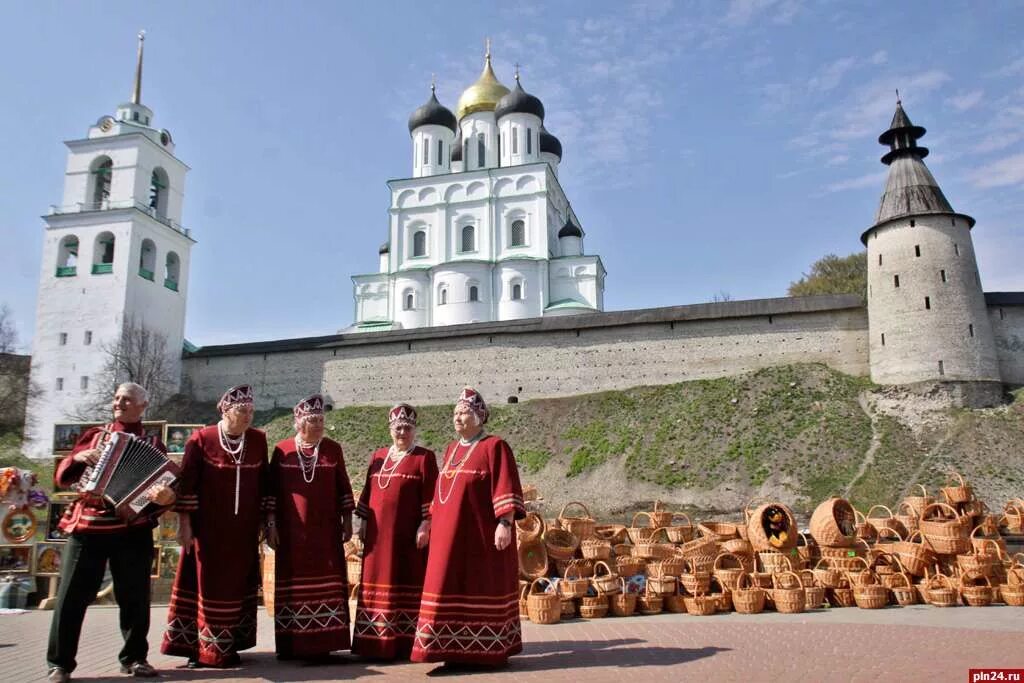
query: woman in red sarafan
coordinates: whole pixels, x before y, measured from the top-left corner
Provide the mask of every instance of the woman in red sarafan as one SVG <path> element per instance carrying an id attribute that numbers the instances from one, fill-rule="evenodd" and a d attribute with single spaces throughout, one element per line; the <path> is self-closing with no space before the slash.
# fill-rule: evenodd
<path id="1" fill-rule="evenodd" d="M 188 668 L 204 666 L 227 667 L 239 664 L 238 652 L 255 646 L 257 593 L 259 577 L 258 546 L 262 512 L 270 502 L 266 494 L 267 446 L 264 432 L 250 428 L 254 409 L 252 388 L 244 384 L 228 390 L 217 404 L 223 416 L 218 424 L 195 432 L 185 446 L 176 512 L 180 513 L 178 536 L 182 549 L 168 612 L 168 623 L 160 650 L 167 655 L 189 657 Z"/>
<path id="2" fill-rule="evenodd" d="M 276 552 L 274 614 L 276 651 L 281 659 L 313 659 L 325 657 L 332 651 L 348 649 L 350 644 L 347 571 L 342 544 L 351 536 L 354 501 L 341 447 L 337 442 L 324 437 L 324 398 L 317 394 L 302 400 L 294 409 L 296 436 L 279 442 L 274 449 L 270 465 L 270 488 L 274 501 L 267 523 L 267 539 Z"/>
<path id="3" fill-rule="evenodd" d="M 409 404 L 399 404 L 389 411 L 389 427 L 393 442 L 392 447 L 379 449 L 372 455 L 356 514 L 363 520 L 359 531 L 364 544 L 362 576 L 358 597 L 352 652 L 373 659 L 408 658 L 411 653 L 421 599 L 430 530 L 430 505 L 437 479 L 436 457 L 433 452 L 415 444 L 417 412 Z"/>
<path id="4" fill-rule="evenodd" d="M 514 456 L 506 441 L 483 432 L 489 412 L 483 399 L 474 389 L 465 388 L 458 399 L 452 420 L 459 439 L 447 445 L 432 505 L 432 524 L 428 561 L 413 651 L 410 659 L 419 662 L 443 661 L 450 670 L 476 665 L 496 667 L 507 665 L 508 657 L 522 651 L 520 619 L 518 609 L 518 564 L 514 541 L 513 520 L 525 517 L 520 481 Z"/>

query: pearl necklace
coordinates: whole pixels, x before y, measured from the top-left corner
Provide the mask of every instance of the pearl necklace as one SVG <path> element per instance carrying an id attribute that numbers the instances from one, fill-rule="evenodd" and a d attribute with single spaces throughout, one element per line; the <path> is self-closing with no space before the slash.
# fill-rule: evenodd
<path id="1" fill-rule="evenodd" d="M 381 491 L 388 488 L 391 480 L 404 459 L 410 452 L 416 448 L 415 443 L 407 450 L 403 451 L 399 450 L 393 445 L 389 448 L 388 454 L 385 456 L 377 475 L 377 484 Z M 388 465 L 389 461 L 394 463 L 389 469 Z"/>
<path id="2" fill-rule="evenodd" d="M 466 441 L 460 438 L 459 443 L 454 445 L 445 460 L 445 464 L 437 481 L 437 495 L 436 500 L 441 504 L 446 504 L 451 497 L 457 483 L 456 478 L 459 475 L 472 454 L 481 441 L 483 434 L 482 431 L 478 436 L 473 439 Z M 458 463 L 453 463 L 459 445 L 469 445 L 470 446 L 465 456 Z M 443 481 L 446 479 L 451 480 L 452 483 L 447 496 L 444 495 L 443 488 Z M 451 469 L 455 467 L 454 471 Z"/>
<path id="3" fill-rule="evenodd" d="M 297 435 L 294 439 L 303 480 L 308 484 L 314 480 L 316 472 L 316 467 L 319 456 L 319 449 L 322 442 L 322 437 L 313 444 L 306 444 L 299 439 L 301 438 Z M 313 447 L 313 453 L 308 456 L 303 452 L 305 448 Z"/>
<path id="4" fill-rule="evenodd" d="M 234 516 L 238 516 L 240 492 L 240 465 L 244 459 L 245 437 L 245 433 L 236 439 L 231 439 L 225 430 L 222 422 L 218 422 L 218 433 L 221 447 L 235 466 Z"/>

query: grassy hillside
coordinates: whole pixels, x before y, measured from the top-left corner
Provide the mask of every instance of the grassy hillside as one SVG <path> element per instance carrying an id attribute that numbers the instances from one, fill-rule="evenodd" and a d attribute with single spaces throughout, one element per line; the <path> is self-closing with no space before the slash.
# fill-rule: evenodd
<path id="1" fill-rule="evenodd" d="M 770 495 L 789 502 L 804 511 L 831 494 L 847 494 L 863 509 L 876 502 L 892 505 L 913 483 L 920 482 L 932 489 L 942 484 L 949 467 L 955 466 L 973 481 L 981 495 L 999 504 L 1009 492 L 1024 493 L 1024 420 L 1019 404 L 987 411 L 942 411 L 928 430 L 872 409 L 873 398 L 880 390 L 865 379 L 847 376 L 820 365 L 800 365 L 765 369 L 735 377 L 494 406 L 488 430 L 505 438 L 516 453 L 524 481 L 538 485 L 552 511 L 571 500 L 584 500 L 595 514 L 621 518 L 659 498 L 673 506 L 715 513 L 736 510 L 750 497 Z M 385 407 L 348 407 L 327 414 L 328 434 L 343 444 L 352 481 L 358 487 L 364 479 L 367 458 L 375 448 L 389 443 Z M 451 436 L 451 406 L 420 406 L 419 443 L 439 452 Z M 291 435 L 291 416 L 281 416 L 265 424 L 271 443 Z"/>

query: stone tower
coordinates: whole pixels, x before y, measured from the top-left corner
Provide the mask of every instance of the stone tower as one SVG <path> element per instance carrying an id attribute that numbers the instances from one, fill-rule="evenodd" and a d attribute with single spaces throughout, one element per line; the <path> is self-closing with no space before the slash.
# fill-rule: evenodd
<path id="1" fill-rule="evenodd" d="M 133 322 L 165 337 L 168 356 L 172 359 L 171 376 L 179 379 L 191 247 L 195 241 L 180 223 L 187 166 L 174 156 L 174 144 L 169 131 L 152 127 L 153 112 L 141 102 L 143 37 L 140 33 L 134 84 L 130 101 L 118 106 L 114 116 L 102 116 L 83 139 L 69 140 L 63 198 L 46 216 L 33 352 L 32 379 L 42 392 L 28 406 L 31 428 L 26 437 L 26 450 L 35 458 L 49 453 L 53 424 L 70 420 L 96 391 L 111 348 L 118 343 L 127 324 Z"/>
<path id="2" fill-rule="evenodd" d="M 970 383 L 984 394 L 999 390 L 1000 375 L 993 334 L 986 307 L 970 231 L 976 222 L 972 217 L 954 211 L 923 161 L 929 150 L 916 144 L 926 129 L 912 124 L 899 101 L 891 125 L 879 138 L 879 143 L 891 148 L 880 160 L 891 168 L 874 224 L 860 237 L 867 250 L 871 380 L 886 384 L 910 384 L 929 381 Z"/>

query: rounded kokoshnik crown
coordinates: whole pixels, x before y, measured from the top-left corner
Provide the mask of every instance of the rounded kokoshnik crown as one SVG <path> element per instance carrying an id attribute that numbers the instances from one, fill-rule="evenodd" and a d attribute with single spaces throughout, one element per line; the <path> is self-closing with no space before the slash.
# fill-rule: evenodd
<path id="1" fill-rule="evenodd" d="M 561 160 L 563 151 L 561 143 L 558 138 L 546 130 L 542 123 L 540 131 L 540 153 L 552 153 Z"/>
<path id="2" fill-rule="evenodd" d="M 501 84 L 495 76 L 491 66 L 490 53 L 486 57 L 483 71 L 477 81 L 466 89 L 459 98 L 456 115 L 459 120 L 469 114 L 484 111 L 494 111 L 501 99 L 510 92 L 508 88 Z"/>
<path id="3" fill-rule="evenodd" d="M 416 129 L 425 125 L 438 125 L 446 127 L 454 133 L 457 129 L 457 122 L 453 113 L 439 102 L 432 86 L 430 99 L 423 105 L 415 110 L 410 116 L 408 126 L 410 134 Z"/>

